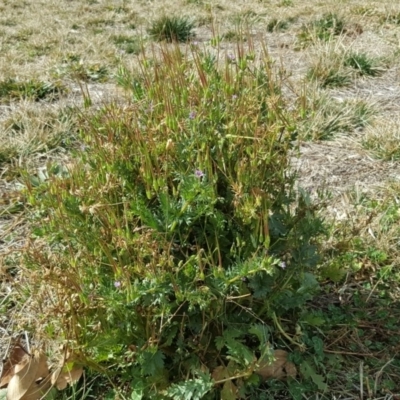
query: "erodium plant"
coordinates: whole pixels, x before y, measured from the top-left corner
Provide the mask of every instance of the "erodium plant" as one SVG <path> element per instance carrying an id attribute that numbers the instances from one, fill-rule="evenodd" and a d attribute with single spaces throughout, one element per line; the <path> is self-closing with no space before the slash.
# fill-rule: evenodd
<path id="1" fill-rule="evenodd" d="M 129 104 L 110 104 L 82 119 L 80 126 L 82 145 L 72 166 L 35 187 L 27 183 L 27 193 L 31 206 L 34 227 L 21 278 L 25 288 L 21 296 L 30 297 L 29 311 L 37 316 L 24 325 L 47 340 L 60 341 L 74 349 L 89 367 L 107 371 L 122 388 L 131 383 L 132 399 L 152 398 L 198 399 L 216 395 L 224 382 L 234 382 L 238 390 L 245 395 L 248 385 L 262 385 L 256 373 L 258 362 L 271 354 L 270 340 L 282 315 L 293 317 L 318 286 L 312 272 L 318 261 L 318 239 L 323 227 L 307 194 L 294 189 L 295 177 L 289 166 L 289 152 L 292 148 L 291 134 L 295 129 L 295 121 L 280 92 L 282 76 L 265 53 L 260 59 L 240 47 L 237 53 L 229 57 L 202 51 L 194 44 L 184 55 L 178 46 L 155 48 L 152 58 L 141 56 L 138 70 L 121 69 L 117 80 L 130 96 Z M 218 366 L 227 377 L 219 381 L 212 374 Z"/>

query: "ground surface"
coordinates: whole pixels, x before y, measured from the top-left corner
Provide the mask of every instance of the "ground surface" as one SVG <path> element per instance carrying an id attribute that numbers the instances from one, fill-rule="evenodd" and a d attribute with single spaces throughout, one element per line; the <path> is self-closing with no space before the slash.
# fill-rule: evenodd
<path id="1" fill-rule="evenodd" d="M 112 100 L 125 101 L 124 95 L 114 81 L 120 65 L 133 66 L 141 46 L 150 46 L 147 29 L 158 16 L 175 14 L 187 16 L 195 21 L 196 45 L 210 47 L 210 40 L 218 34 L 222 39 L 220 49 L 228 54 L 235 50 L 235 35 L 239 29 L 251 36 L 257 52 L 264 44 L 277 66 L 283 66 L 287 73 L 287 94 L 295 99 L 305 89 L 311 105 L 314 97 L 328 96 L 327 113 L 311 115 L 302 132 L 300 154 L 293 155 L 293 165 L 299 175 L 299 184 L 314 193 L 322 187 L 333 194 L 327 209 L 331 216 L 343 220 L 354 214 L 354 200 L 364 195 L 378 198 L 393 185 L 400 182 L 400 6 L 398 1 L 300 1 L 296 0 L 268 1 L 247 1 L 156 0 L 152 1 L 74 0 L 65 1 L 5 0 L 0 5 L 0 82 L 11 80 L 49 82 L 65 88 L 53 102 L 15 98 L 10 100 L 0 95 L 0 270 L 3 274 L 0 296 L 0 305 L 5 302 L 10 290 L 8 266 L 1 260 L 12 259 L 13 250 L 24 247 L 27 227 L 20 198 L 19 168 L 27 168 L 37 177 L 49 161 L 68 162 L 70 149 L 68 143 L 75 134 L 72 107 L 83 107 L 82 90 L 88 92 L 94 104 L 103 104 Z M 323 71 L 335 65 L 335 60 L 350 52 L 361 52 L 376 61 L 377 76 L 352 75 L 347 85 L 323 87 L 305 77 L 312 65 Z M 345 21 L 345 27 L 339 35 L 326 41 L 302 40 L 302 27 L 327 13 L 335 13 Z M 319 135 L 330 122 L 348 118 L 345 110 L 358 101 L 374 112 L 367 122 L 357 127 L 338 127 L 327 140 Z M 6 349 L 10 336 L 14 334 L 12 323 L 4 313 L 0 318 L 0 349 Z M 286 26 L 269 32 L 268 25 L 274 20 L 285 22 Z M 338 114 L 329 114 L 329 100 L 342 110 Z"/>

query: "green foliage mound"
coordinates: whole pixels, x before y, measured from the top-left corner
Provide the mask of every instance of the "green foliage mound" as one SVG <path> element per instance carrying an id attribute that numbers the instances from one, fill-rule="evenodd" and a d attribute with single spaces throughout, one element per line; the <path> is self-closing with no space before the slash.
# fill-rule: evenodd
<path id="1" fill-rule="evenodd" d="M 318 237 L 322 231 L 322 224 L 306 194 L 294 190 L 295 177 L 288 166 L 294 119 L 280 92 L 282 74 L 275 73 L 269 57 L 257 60 L 242 49 L 238 54 L 219 59 L 192 46 L 190 54 L 184 56 L 178 48 L 163 48 L 156 59 L 143 58 L 137 71 L 120 70 L 118 81 L 132 96 L 129 105 L 108 105 L 82 120 L 81 133 L 84 149 L 77 154 L 75 164 L 61 174 L 53 165 L 51 179 L 27 190 L 37 225 L 26 255 L 26 296 L 30 296 L 29 308 L 37 311 L 35 331 L 53 340 L 60 340 L 75 351 L 88 366 L 99 369 L 108 366 L 113 382 L 132 391 L 132 399 L 188 399 L 215 398 L 220 390 L 235 392 L 234 387 L 243 395 L 263 384 L 257 374 L 258 363 L 269 359 L 274 349 L 269 344 L 275 332 L 281 331 L 280 316 L 296 317 L 296 313 L 318 287 L 312 272 L 318 261 Z"/>
<path id="2" fill-rule="evenodd" d="M 164 16 L 152 22 L 152 24 L 148 31 L 149 33 L 155 40 L 160 41 L 175 42 L 173 41 L 182 42 L 187 42 L 195 36 L 193 30 L 195 25 L 189 19 L 185 17 L 171 16 Z"/>

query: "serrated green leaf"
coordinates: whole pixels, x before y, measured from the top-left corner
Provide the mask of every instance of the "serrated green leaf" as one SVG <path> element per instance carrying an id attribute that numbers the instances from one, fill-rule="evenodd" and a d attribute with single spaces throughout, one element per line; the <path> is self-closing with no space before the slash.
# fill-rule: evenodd
<path id="1" fill-rule="evenodd" d="M 235 339 L 243 335 L 244 332 L 241 331 L 237 329 L 233 328 L 229 328 L 224 331 L 223 335 L 225 339 Z"/>
<path id="2" fill-rule="evenodd" d="M 308 313 L 302 316 L 302 321 L 303 321 L 312 326 L 320 326 L 324 324 L 325 324 L 325 319 L 321 316 L 316 315 L 312 313 Z"/>
<path id="3" fill-rule="evenodd" d="M 339 282 L 343 279 L 347 272 L 345 268 L 341 268 L 338 266 L 334 264 L 335 265 L 329 265 L 324 267 L 322 271 L 322 276 L 325 278 L 329 279 L 335 283 Z"/>
<path id="4" fill-rule="evenodd" d="M 323 353 L 324 344 L 320 337 L 315 336 L 311 338 L 313 339 L 312 340 L 314 348 L 315 351 L 318 355 L 323 356 L 324 351 Z"/>
<path id="5" fill-rule="evenodd" d="M 254 362 L 255 356 L 253 352 L 249 348 L 238 341 L 233 339 L 228 339 L 226 342 L 226 346 L 228 349 L 228 359 L 232 359 L 240 364 L 243 364 L 247 366 Z"/>
<path id="6" fill-rule="evenodd" d="M 175 400 L 200 400 L 211 390 L 213 386 L 213 382 L 210 375 L 211 374 L 199 373 L 199 377 L 195 379 L 191 379 L 180 383 L 171 385 L 167 390 L 165 394 Z"/>
<path id="7" fill-rule="evenodd" d="M 216 348 L 218 351 L 222 350 L 222 349 L 225 345 L 225 340 L 222 336 L 218 336 L 215 338 L 215 342 Z"/>
<path id="8" fill-rule="evenodd" d="M 304 377 L 307 379 L 311 378 L 314 383 L 318 388 L 321 391 L 326 391 L 327 389 L 327 385 L 324 380 L 323 376 L 317 373 L 316 372 L 313 366 L 308 362 L 307 361 L 303 361 L 300 366 L 300 370 Z"/>
<path id="9" fill-rule="evenodd" d="M 301 287 L 296 292 L 300 294 L 305 293 L 309 293 L 315 291 L 319 286 L 319 284 L 314 275 L 310 273 L 306 272 L 307 273 L 304 273 L 302 282 Z"/>
<path id="10" fill-rule="evenodd" d="M 134 381 L 131 385 L 132 387 L 131 400 L 140 400 L 143 398 L 144 386 L 145 386 L 143 382 L 141 381 Z"/>
<path id="11" fill-rule="evenodd" d="M 268 342 L 269 338 L 269 328 L 267 325 L 261 324 L 254 324 L 249 328 L 249 333 L 255 335 L 258 339 L 260 343 L 260 347 L 264 347 L 264 344 Z"/>
<path id="12" fill-rule="evenodd" d="M 163 369 L 164 365 L 164 354 L 159 350 L 154 351 L 154 348 L 150 348 L 142 354 L 142 368 L 143 374 L 153 376 L 158 372 Z"/>
<path id="13" fill-rule="evenodd" d="M 131 400 L 141 400 L 143 397 L 143 391 L 133 391 L 131 394 Z"/>
<path id="14" fill-rule="evenodd" d="M 289 392 L 293 400 L 303 400 L 305 396 L 305 393 L 307 393 L 308 386 L 310 386 L 311 385 L 306 385 L 302 382 L 298 382 L 295 380 L 291 380 L 288 382 Z"/>

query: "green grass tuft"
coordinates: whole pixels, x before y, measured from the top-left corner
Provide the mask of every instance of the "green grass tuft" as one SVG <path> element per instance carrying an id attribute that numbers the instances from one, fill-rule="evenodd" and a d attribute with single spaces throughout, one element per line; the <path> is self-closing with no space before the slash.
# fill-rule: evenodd
<path id="1" fill-rule="evenodd" d="M 35 101 L 44 100 L 56 100 L 66 89 L 58 82 L 54 83 L 37 81 L 38 80 L 20 81 L 12 78 L 0 81 L 0 102 L 10 102 L 11 100 L 28 99 Z"/>
<path id="2" fill-rule="evenodd" d="M 363 128 L 368 125 L 375 114 L 375 110 L 365 102 L 360 100 L 339 102 L 325 95 L 313 94 L 307 94 L 302 96 L 302 100 L 300 102 L 299 113 L 301 117 L 301 121 L 298 126 L 298 137 L 302 140 L 327 140 L 332 139 L 339 134 L 348 134 L 359 128 Z"/>
<path id="3" fill-rule="evenodd" d="M 289 21 L 287 20 L 280 20 L 275 18 L 271 20 L 270 20 L 267 25 L 267 31 L 270 32 L 284 31 L 284 30 L 288 29 L 289 25 Z"/>
<path id="4" fill-rule="evenodd" d="M 389 12 L 382 16 L 381 18 L 381 22 L 388 23 L 396 25 L 400 25 L 400 12 L 397 12 L 393 10 L 392 12 Z"/>
<path id="5" fill-rule="evenodd" d="M 326 42 L 330 40 L 335 36 L 339 35 L 344 31 L 345 25 L 345 21 L 341 17 L 334 13 L 327 13 L 319 19 L 307 24 L 303 25 L 300 31 L 297 35 L 298 47 L 304 47 L 314 42 L 319 41 L 324 41 Z"/>
<path id="6" fill-rule="evenodd" d="M 387 161 L 400 161 L 400 121 L 396 118 L 388 118 L 386 119 L 378 119 L 375 123 L 368 126 L 362 140 L 363 147 L 368 150 L 377 158 Z"/>
<path id="7" fill-rule="evenodd" d="M 344 65 L 353 68 L 359 75 L 368 76 L 377 76 L 380 72 L 378 68 L 377 69 L 377 64 L 374 60 L 363 53 L 351 53 L 346 56 L 344 61 Z"/>
<path id="8" fill-rule="evenodd" d="M 333 36 L 340 35 L 343 31 L 345 24 L 344 20 L 335 13 L 329 13 L 324 15 L 321 19 L 317 20 L 312 24 L 316 32 L 317 37 L 322 40 L 327 40 Z"/>
<path id="9" fill-rule="evenodd" d="M 316 80 L 322 88 L 327 88 L 348 86 L 351 81 L 350 76 L 343 71 L 341 71 L 334 67 L 326 69 L 322 69 L 318 66 L 310 68 L 307 74 L 307 78 L 311 80 Z"/>
<path id="10" fill-rule="evenodd" d="M 180 42 L 186 42 L 194 37 L 193 29 L 195 24 L 185 17 L 171 16 L 164 16 L 152 22 L 151 29 L 148 30 L 150 35 L 157 41 L 164 41 L 171 42 L 175 41 Z"/>
<path id="11" fill-rule="evenodd" d="M 121 35 L 117 35 L 112 38 L 116 46 L 117 46 L 123 51 L 128 54 L 137 54 L 140 52 L 141 48 L 141 44 L 139 38 L 134 36 Z"/>

